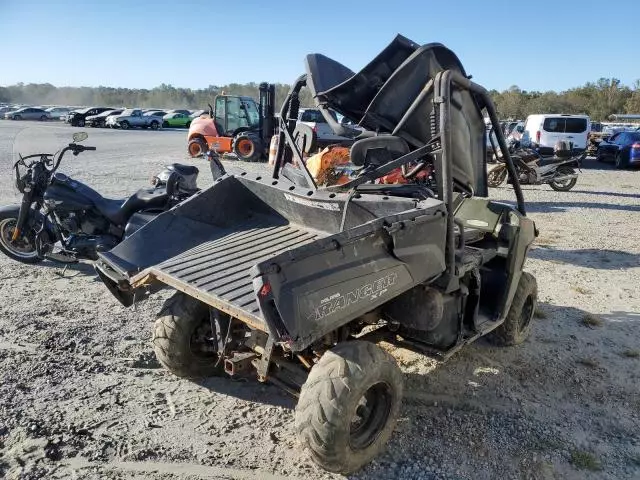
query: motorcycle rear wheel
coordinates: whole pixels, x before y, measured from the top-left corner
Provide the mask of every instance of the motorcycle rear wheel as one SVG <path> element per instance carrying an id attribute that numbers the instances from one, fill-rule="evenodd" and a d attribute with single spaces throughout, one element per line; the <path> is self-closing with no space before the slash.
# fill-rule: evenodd
<path id="1" fill-rule="evenodd" d="M 577 178 L 572 178 L 561 182 L 551 181 L 549 184 L 551 188 L 557 191 L 569 191 L 575 186 L 577 182 Z M 572 168 L 568 167 L 559 167 L 557 173 L 563 175 L 574 175 L 576 171 Z"/>
<path id="2" fill-rule="evenodd" d="M 507 169 L 503 166 L 499 166 L 494 168 L 488 172 L 487 178 L 487 182 L 488 186 L 493 188 L 498 187 L 503 184 L 507 176 Z"/>
<path id="3" fill-rule="evenodd" d="M 15 243 L 11 241 L 17 220 L 17 215 L 8 214 L 0 214 L 0 250 L 10 258 L 19 262 L 27 264 L 35 264 L 44 260 L 38 256 L 35 241 L 35 232 L 31 231 L 19 238 Z"/>

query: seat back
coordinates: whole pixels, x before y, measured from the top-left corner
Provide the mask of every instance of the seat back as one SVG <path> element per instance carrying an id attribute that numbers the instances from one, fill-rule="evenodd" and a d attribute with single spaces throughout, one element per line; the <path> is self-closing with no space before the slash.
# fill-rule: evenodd
<path id="1" fill-rule="evenodd" d="M 480 196 L 487 196 L 485 164 L 486 158 L 485 125 L 480 105 L 474 94 L 467 90 L 451 85 L 449 125 L 441 126 L 435 113 L 434 82 L 437 74 L 446 70 L 454 70 L 466 78 L 466 73 L 460 61 L 454 53 L 441 44 L 433 43 L 420 47 L 404 37 L 398 37 L 380 54 L 362 70 L 342 82 L 323 91 L 313 91 L 318 88 L 325 87 L 326 83 L 314 81 L 322 75 L 314 70 L 314 66 L 307 60 L 308 82 L 316 100 L 350 118 L 358 118 L 360 125 L 371 131 L 382 133 L 392 133 L 404 139 L 412 150 L 422 147 L 440 134 L 443 127 L 447 129 L 451 142 L 449 152 L 454 183 L 462 189 Z M 414 104 L 419 97 L 422 102 Z"/>

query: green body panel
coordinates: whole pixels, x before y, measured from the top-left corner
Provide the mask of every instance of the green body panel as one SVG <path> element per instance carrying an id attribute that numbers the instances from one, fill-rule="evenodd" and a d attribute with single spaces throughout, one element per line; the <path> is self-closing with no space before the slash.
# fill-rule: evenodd
<path id="1" fill-rule="evenodd" d="M 189 117 L 185 115 L 181 115 L 176 117 L 163 120 L 167 126 L 172 127 L 186 127 L 190 123 L 192 119 Z"/>

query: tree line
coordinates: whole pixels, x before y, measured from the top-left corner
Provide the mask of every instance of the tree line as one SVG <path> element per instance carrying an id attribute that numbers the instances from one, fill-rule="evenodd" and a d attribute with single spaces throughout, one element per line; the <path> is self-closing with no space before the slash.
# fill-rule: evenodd
<path id="1" fill-rule="evenodd" d="M 490 92 L 501 118 L 524 119 L 530 114 L 545 113 L 588 114 L 594 121 L 606 121 L 610 115 L 623 113 L 630 114 L 640 114 L 640 80 L 636 80 L 631 88 L 623 85 L 619 79 L 613 78 L 601 78 L 595 82 L 589 82 L 582 86 L 559 92 L 549 91 L 545 92 L 533 91 L 525 91 L 515 86 L 501 92 L 494 90 Z"/>
<path id="2" fill-rule="evenodd" d="M 253 82 L 246 84 L 233 83 L 221 86 L 212 85 L 203 89 L 180 88 L 165 84 L 151 89 L 139 89 L 104 87 L 59 87 L 49 84 L 19 84 L 0 87 L 0 102 L 48 105 L 98 105 L 119 107 L 172 108 L 206 109 L 216 95 L 224 92 L 228 94 L 251 96 L 257 98 L 259 85 Z M 559 92 L 551 91 L 544 92 L 523 90 L 515 85 L 504 91 L 491 90 L 491 95 L 501 118 L 524 119 L 527 115 L 537 113 L 561 113 L 588 114 L 593 120 L 600 121 L 606 120 L 611 114 L 618 113 L 640 114 L 640 79 L 630 87 L 623 85 L 618 78 L 601 78 L 595 82 L 589 82 L 582 86 Z M 276 108 L 280 107 L 290 87 L 286 84 L 276 84 Z M 301 93 L 301 103 L 304 107 L 313 105 L 310 93 L 306 88 Z"/>
<path id="3" fill-rule="evenodd" d="M 165 84 L 151 89 L 138 89 L 107 87 L 103 86 L 95 87 L 59 87 L 49 84 L 21 83 L 4 87 L 0 86 L 0 103 L 18 103 L 46 105 L 64 105 L 77 106 L 88 105 L 121 107 L 206 109 L 208 104 L 213 102 L 214 97 L 223 92 L 227 94 L 249 96 L 258 99 L 259 84 L 252 82 L 247 84 L 232 83 L 227 85 L 217 86 L 212 85 L 203 89 L 180 88 Z M 291 86 L 284 84 L 276 84 L 276 108 L 280 108 Z M 312 106 L 312 99 L 309 91 L 305 88 L 301 93 L 301 102 L 306 106 Z"/>

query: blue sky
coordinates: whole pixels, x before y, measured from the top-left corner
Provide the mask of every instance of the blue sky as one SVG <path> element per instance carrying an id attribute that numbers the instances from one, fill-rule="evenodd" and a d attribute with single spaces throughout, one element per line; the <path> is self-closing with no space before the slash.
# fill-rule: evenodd
<path id="1" fill-rule="evenodd" d="M 528 2 L 477 0 L 395 0 L 382 2 L 370 0 L 262 1 L 138 0 L 0 0 L 0 86 L 21 82 L 48 82 L 58 86 L 90 86 L 153 87 L 162 83 L 194 88 L 233 82 L 291 82 L 302 72 L 305 53 L 321 52 L 356 70 L 363 66 L 399 32 L 418 43 L 439 41 L 455 51 L 476 81 L 488 88 L 504 89 L 515 84 L 526 90 L 562 90 L 604 77 L 619 77 L 627 86 L 640 77 L 638 0 L 619 0 L 610 3 L 562 0 L 539 0 Z"/>

